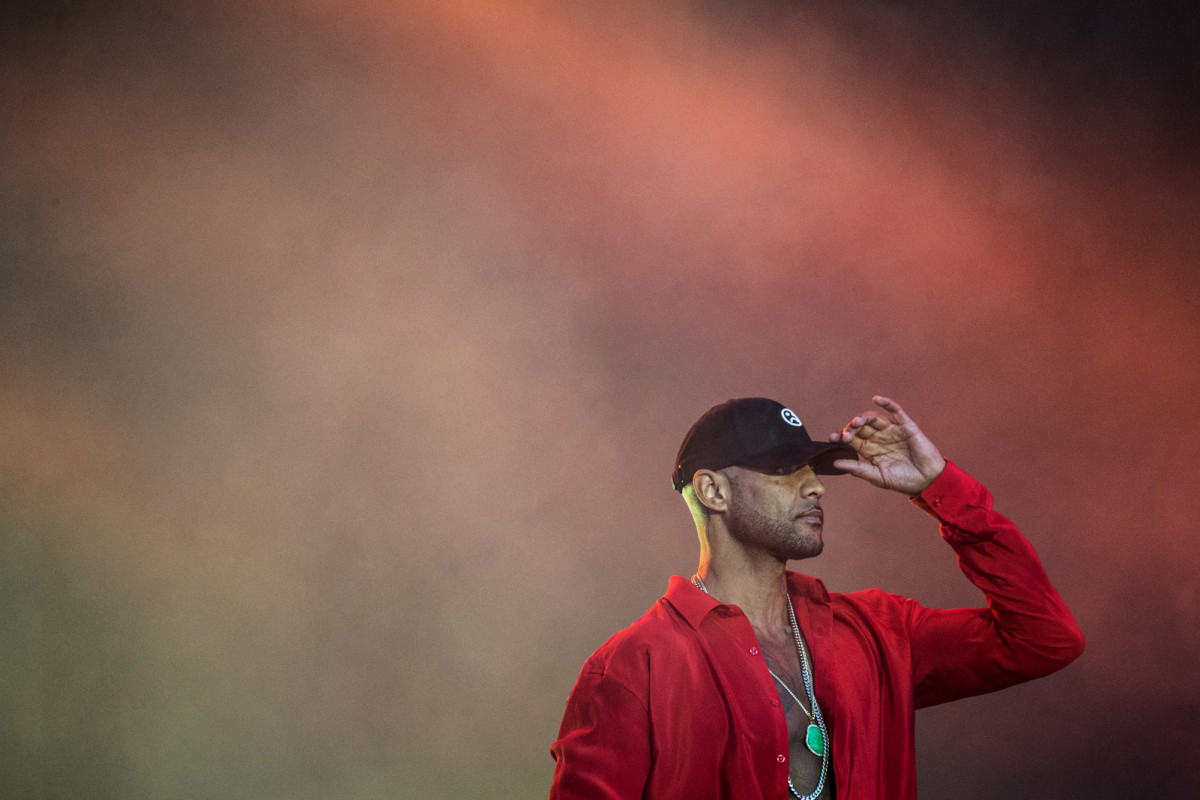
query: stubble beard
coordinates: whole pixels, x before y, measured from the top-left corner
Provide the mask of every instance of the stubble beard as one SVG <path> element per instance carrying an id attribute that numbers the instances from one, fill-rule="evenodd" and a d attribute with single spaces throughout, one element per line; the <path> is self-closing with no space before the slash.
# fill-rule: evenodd
<path id="1" fill-rule="evenodd" d="M 808 530 L 808 526 L 794 519 L 770 517 L 755 505 L 736 505 L 731 508 L 727 523 L 731 536 L 739 542 L 764 549 L 782 561 L 807 559 L 819 555 L 823 549 L 823 539 L 820 533 Z"/>

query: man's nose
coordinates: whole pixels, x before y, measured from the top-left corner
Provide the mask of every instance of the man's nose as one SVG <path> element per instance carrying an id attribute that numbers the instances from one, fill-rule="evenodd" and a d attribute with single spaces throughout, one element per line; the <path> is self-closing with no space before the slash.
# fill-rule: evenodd
<path id="1" fill-rule="evenodd" d="M 825 487 L 817 475 L 812 471 L 811 467 L 806 467 L 795 474 L 798 480 L 797 490 L 802 497 L 810 497 L 818 499 L 824 495 L 825 491 Z"/>

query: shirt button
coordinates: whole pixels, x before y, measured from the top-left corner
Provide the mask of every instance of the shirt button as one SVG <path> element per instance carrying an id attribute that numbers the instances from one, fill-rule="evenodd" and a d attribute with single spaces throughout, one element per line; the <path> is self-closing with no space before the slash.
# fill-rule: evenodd
<path id="1" fill-rule="evenodd" d="M 786 760 L 786 756 L 782 754 L 778 755 L 777 756 L 777 762 L 783 764 Z"/>
<path id="2" fill-rule="evenodd" d="M 758 650 L 760 649 L 755 646 L 753 646 L 749 648 L 749 653 L 752 655 L 758 655 L 760 651 Z"/>
<path id="3" fill-rule="evenodd" d="M 777 698 L 772 698 L 771 703 L 772 706 L 777 708 L 781 706 L 781 701 Z"/>

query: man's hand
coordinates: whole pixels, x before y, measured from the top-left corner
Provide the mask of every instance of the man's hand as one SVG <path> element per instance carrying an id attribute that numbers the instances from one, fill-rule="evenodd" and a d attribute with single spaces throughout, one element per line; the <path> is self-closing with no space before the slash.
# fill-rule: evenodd
<path id="1" fill-rule="evenodd" d="M 865 480 L 873 485 L 915 496 L 929 486 L 945 467 L 946 462 L 937 449 L 897 403 L 885 397 L 875 396 L 872 401 L 887 412 L 866 411 L 852 419 L 840 433 L 830 434 L 830 441 L 848 444 L 858 453 L 858 460 L 840 459 L 834 461 L 833 466 L 846 473 Z"/>

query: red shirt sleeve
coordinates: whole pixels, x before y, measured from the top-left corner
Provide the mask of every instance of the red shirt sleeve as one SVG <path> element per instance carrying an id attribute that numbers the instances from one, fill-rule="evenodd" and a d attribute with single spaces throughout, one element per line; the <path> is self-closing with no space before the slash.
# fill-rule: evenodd
<path id="1" fill-rule="evenodd" d="M 1053 587 L 1032 545 L 1023 537 L 1012 522 L 992 509 L 993 497 L 979 482 L 950 462 L 942 474 L 913 502 L 939 520 L 941 534 L 957 553 L 960 569 L 986 596 L 988 608 L 933 610 L 909 600 L 908 616 L 916 706 L 921 707 L 995 690 L 1054 672 L 1074 660 L 1084 649 L 1083 635 L 1057 591 Z"/>
<path id="2" fill-rule="evenodd" d="M 650 768 L 650 734 L 647 708 L 633 692 L 611 676 L 586 665 L 568 699 L 558 738 L 550 748 L 556 764 L 550 795 L 551 800 L 637 800 L 642 798 Z"/>

